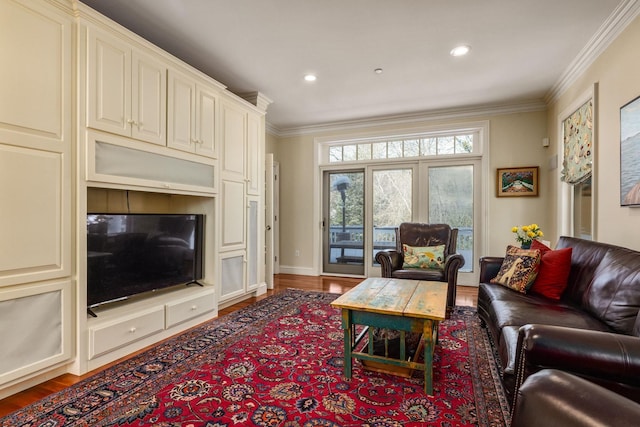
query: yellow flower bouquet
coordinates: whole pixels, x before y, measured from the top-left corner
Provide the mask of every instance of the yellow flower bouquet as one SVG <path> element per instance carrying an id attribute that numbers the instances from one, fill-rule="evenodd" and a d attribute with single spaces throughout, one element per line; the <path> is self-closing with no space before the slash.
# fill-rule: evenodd
<path id="1" fill-rule="evenodd" d="M 544 234 L 537 224 L 533 224 L 520 226 L 513 226 L 512 231 L 515 235 L 516 241 L 520 243 L 522 248 L 529 248 L 533 240 L 544 236 Z"/>

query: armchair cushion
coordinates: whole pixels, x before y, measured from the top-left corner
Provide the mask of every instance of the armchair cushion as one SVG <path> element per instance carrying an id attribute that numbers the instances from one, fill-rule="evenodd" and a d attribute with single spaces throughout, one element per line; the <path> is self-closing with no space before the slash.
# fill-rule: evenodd
<path id="1" fill-rule="evenodd" d="M 424 247 L 416 247 L 403 244 L 403 264 L 402 268 L 416 268 L 427 269 L 444 270 L 444 258 L 445 245 L 430 246 Z"/>

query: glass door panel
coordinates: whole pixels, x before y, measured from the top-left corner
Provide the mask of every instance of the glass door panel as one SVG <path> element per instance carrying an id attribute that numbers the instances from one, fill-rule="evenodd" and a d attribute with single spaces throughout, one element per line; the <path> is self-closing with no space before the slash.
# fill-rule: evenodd
<path id="1" fill-rule="evenodd" d="M 324 225 L 323 236 L 323 271 L 327 273 L 335 273 L 360 275 L 364 274 L 364 170 L 354 171 L 325 172 L 323 178 L 324 199 L 323 208 Z"/>
<path id="2" fill-rule="evenodd" d="M 372 213 L 373 225 L 372 229 L 373 243 L 373 255 L 374 265 L 378 265 L 375 261 L 375 254 L 381 250 L 396 249 L 395 230 L 402 222 L 411 222 L 413 212 L 413 169 L 407 168 L 405 169 L 390 169 L 380 170 L 376 169 L 372 171 Z"/>
<path id="3" fill-rule="evenodd" d="M 473 272 L 474 248 L 474 165 L 469 165 L 454 166 L 428 167 L 428 217 L 430 223 L 443 223 L 448 224 L 453 228 L 458 228 L 457 252 L 463 255 L 465 263 L 460 272 Z"/>

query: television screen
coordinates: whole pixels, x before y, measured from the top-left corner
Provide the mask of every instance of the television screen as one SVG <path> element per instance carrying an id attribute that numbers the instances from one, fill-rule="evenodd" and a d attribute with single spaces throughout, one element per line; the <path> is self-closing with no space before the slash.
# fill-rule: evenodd
<path id="1" fill-rule="evenodd" d="M 91 308 L 105 303 L 123 299 L 138 294 L 177 285 L 192 283 L 202 278 L 202 249 L 204 216 L 192 214 L 126 214 L 92 213 L 87 215 L 87 307 Z"/>

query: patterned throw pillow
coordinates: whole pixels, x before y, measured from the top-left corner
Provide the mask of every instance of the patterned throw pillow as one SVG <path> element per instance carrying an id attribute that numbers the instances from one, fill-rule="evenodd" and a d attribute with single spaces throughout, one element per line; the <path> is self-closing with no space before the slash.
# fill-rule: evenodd
<path id="1" fill-rule="evenodd" d="M 444 270 L 444 253 L 445 245 L 422 247 L 414 247 L 404 244 L 403 245 L 403 256 L 404 254 L 403 268 L 412 268 L 431 269 Z"/>
<path id="2" fill-rule="evenodd" d="M 497 276 L 489 282 L 502 285 L 525 294 L 535 281 L 539 268 L 541 256 L 540 251 L 536 249 L 523 249 L 510 245 L 507 248 L 506 255 Z"/>

